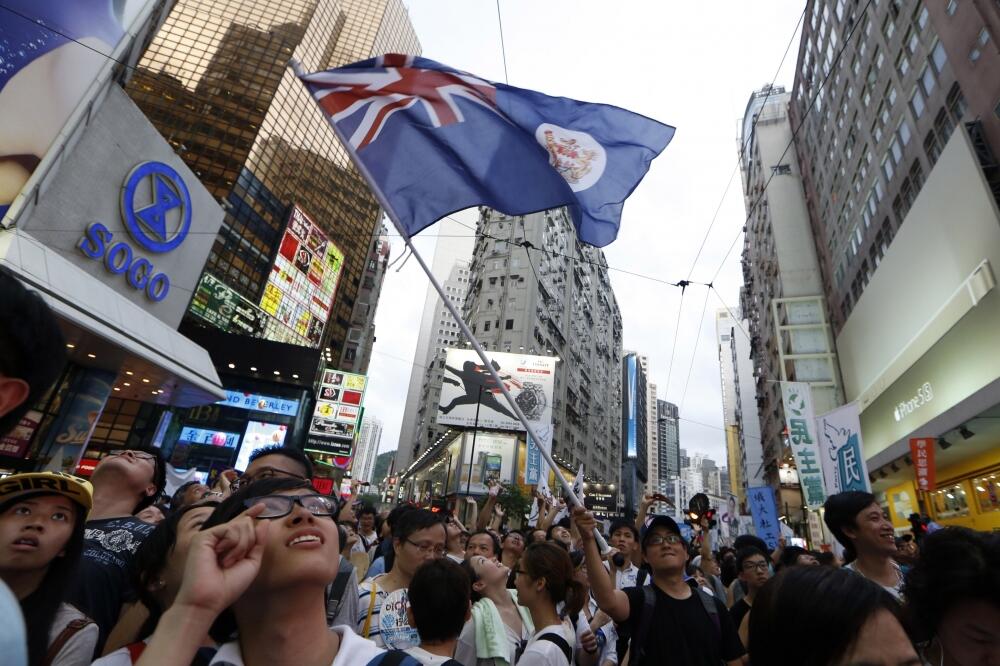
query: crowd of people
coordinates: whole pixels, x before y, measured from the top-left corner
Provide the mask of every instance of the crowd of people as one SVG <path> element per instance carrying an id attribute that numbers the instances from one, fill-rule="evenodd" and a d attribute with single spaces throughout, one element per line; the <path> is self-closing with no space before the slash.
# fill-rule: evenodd
<path id="1" fill-rule="evenodd" d="M 0 478 L 0 661 L 9 666 L 369 665 L 524 666 L 783 665 L 988 666 L 1000 665 L 1000 537 L 953 526 L 899 537 L 873 494 L 847 491 L 827 498 L 823 520 L 843 549 L 844 559 L 779 542 L 774 549 L 752 534 L 737 537 L 732 547 L 713 547 L 707 518 L 696 524 L 698 539 L 692 544 L 672 517 L 650 513 L 656 496 L 645 495 L 633 521 L 617 520 L 606 527 L 607 550 L 596 537 L 604 528 L 589 511 L 547 500 L 536 524 L 521 530 L 498 506 L 498 486 L 493 485 L 481 508 L 471 497 L 458 515 L 403 503 L 384 511 L 349 498 L 317 493 L 310 459 L 297 448 L 277 446 L 257 450 L 242 475 L 230 469 L 208 485 L 188 482 L 166 497 L 166 467 L 158 449 L 127 449 L 104 455 L 89 480 L 57 471 L 19 473 Z M 0 309 L 27 323 L 23 330 L 0 326 L 0 431 L 6 431 L 56 377 L 60 339 L 22 332 L 55 328 L 38 296 L 0 284 Z"/>

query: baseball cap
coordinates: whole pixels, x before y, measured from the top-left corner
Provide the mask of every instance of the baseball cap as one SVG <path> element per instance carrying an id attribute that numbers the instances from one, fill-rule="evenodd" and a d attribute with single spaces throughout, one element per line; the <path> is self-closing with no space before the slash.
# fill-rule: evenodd
<path id="1" fill-rule="evenodd" d="M 663 527 L 676 534 L 682 536 L 680 529 L 674 519 L 665 515 L 655 515 L 643 528 L 641 538 L 641 544 L 645 548 L 647 538 L 652 532 L 655 527 Z"/>
<path id="2" fill-rule="evenodd" d="M 45 471 L 11 475 L 0 479 L 0 504 L 5 504 L 10 501 L 27 496 L 46 494 L 57 494 L 62 495 L 82 506 L 88 512 L 92 508 L 93 494 L 93 488 L 90 482 L 82 478 L 62 472 Z"/>

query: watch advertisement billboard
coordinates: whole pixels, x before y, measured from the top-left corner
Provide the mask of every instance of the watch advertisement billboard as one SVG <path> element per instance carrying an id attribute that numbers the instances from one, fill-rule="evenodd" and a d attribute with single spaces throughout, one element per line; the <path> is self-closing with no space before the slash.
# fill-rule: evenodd
<path id="1" fill-rule="evenodd" d="M 318 347 L 331 308 L 343 265 L 344 254 L 298 205 L 293 205 L 285 232 L 282 238 L 260 305 L 261 309 L 302 337 L 313 347 Z"/>

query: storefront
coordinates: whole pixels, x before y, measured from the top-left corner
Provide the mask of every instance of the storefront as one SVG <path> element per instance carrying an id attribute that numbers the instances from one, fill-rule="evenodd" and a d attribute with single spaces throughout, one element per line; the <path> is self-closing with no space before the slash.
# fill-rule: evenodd
<path id="1" fill-rule="evenodd" d="M 1000 291 L 996 287 L 995 271 L 1000 267 L 1000 216 L 965 132 L 955 132 L 837 341 L 847 399 L 858 401 L 861 412 L 862 437 L 871 480 L 899 531 L 909 530 L 909 513 L 925 513 L 941 524 L 965 525 L 980 530 L 1000 529 L 997 479 L 1000 475 L 1000 358 L 996 343 L 1000 322 Z M 917 492 L 909 439 L 932 438 L 936 485 L 928 492 Z"/>

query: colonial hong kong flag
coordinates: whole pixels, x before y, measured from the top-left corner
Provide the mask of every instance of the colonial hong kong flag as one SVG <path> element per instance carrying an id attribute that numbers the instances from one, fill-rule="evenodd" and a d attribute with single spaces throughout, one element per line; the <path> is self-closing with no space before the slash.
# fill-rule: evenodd
<path id="1" fill-rule="evenodd" d="M 364 166 L 410 236 L 453 212 L 482 204 L 514 216 L 567 205 L 582 241 L 602 248 L 617 237 L 623 203 L 645 174 L 651 162 L 673 138 L 674 128 L 620 108 L 556 97 L 485 80 L 428 59 L 392 54 L 321 72 L 299 75 L 326 115 Z"/>

